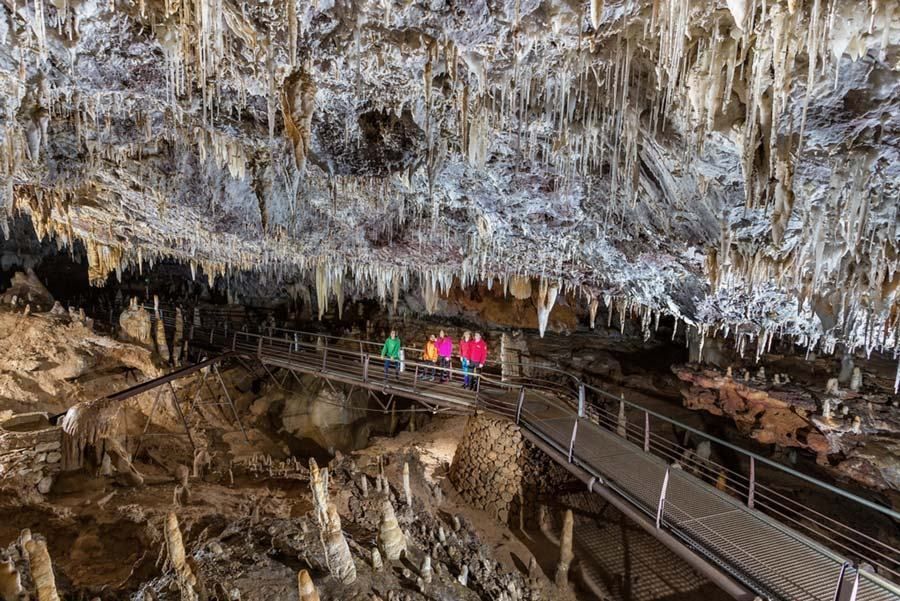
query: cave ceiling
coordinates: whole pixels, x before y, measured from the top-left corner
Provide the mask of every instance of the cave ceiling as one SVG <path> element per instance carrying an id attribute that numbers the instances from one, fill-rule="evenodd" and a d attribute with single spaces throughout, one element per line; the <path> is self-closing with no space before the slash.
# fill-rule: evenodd
<path id="1" fill-rule="evenodd" d="M 109 273 L 163 259 L 181 260 L 211 278 L 253 270 L 286 287 L 306 279 L 341 295 L 352 289 L 387 299 L 401 291 L 432 291 L 520 274 L 539 277 L 588 304 L 593 299 L 651 318 L 669 314 L 703 332 L 742 332 L 762 343 L 774 336 L 789 336 L 800 344 L 890 350 L 898 348 L 900 148 L 900 5 L 886 0 L 824 0 L 430 1 L 38 0 L 1 0 L 0 22 L 0 215 L 30 214 L 38 234 L 64 246 L 84 242 L 93 282 L 104 283 Z"/>

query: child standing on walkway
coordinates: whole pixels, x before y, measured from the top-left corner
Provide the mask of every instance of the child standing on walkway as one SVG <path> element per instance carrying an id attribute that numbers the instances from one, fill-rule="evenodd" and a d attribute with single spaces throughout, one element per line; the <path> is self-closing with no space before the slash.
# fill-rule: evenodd
<path id="1" fill-rule="evenodd" d="M 453 340 L 441 329 L 436 344 L 439 357 L 439 365 L 442 369 L 440 373 L 440 382 L 449 382 L 451 378 L 450 371 L 453 348 Z"/>
<path id="2" fill-rule="evenodd" d="M 434 381 L 435 377 L 435 369 L 437 365 L 438 357 L 438 352 L 436 344 L 436 337 L 432 334 L 426 342 L 424 348 L 422 355 L 423 361 L 430 366 L 425 368 L 420 378 Z"/>
<path id="3" fill-rule="evenodd" d="M 392 366 L 395 371 L 395 376 L 399 381 L 400 364 L 401 342 L 397 335 L 396 330 L 391 330 L 390 335 L 385 341 L 380 355 L 384 360 L 384 379 L 387 383 L 389 370 Z"/>

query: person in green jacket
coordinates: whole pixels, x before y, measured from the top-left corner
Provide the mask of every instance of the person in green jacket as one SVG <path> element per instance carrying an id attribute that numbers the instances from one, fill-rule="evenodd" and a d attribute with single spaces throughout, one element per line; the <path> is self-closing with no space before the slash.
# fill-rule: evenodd
<path id="1" fill-rule="evenodd" d="M 401 347 L 401 340 L 398 338 L 396 330 L 391 330 L 390 335 L 385 341 L 381 351 L 381 356 L 384 360 L 384 378 L 387 382 L 389 369 L 393 366 L 397 380 L 399 378 Z"/>

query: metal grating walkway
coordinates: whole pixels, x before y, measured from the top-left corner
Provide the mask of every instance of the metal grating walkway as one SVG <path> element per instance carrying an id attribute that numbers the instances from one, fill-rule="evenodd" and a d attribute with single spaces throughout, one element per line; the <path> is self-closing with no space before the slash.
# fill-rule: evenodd
<path id="1" fill-rule="evenodd" d="M 433 411 L 487 411 L 517 420 L 529 438 L 560 463 L 590 476 L 589 490 L 597 482 L 635 516 L 658 524 L 650 533 L 668 545 L 673 540 L 691 556 L 693 566 L 703 566 L 708 576 L 725 573 L 732 579 L 731 593 L 745 599 L 747 589 L 767 599 L 787 601 L 900 601 L 900 587 L 868 570 L 857 570 L 850 559 L 806 535 L 818 531 L 809 527 L 802 533 L 759 510 L 764 502 L 751 503 L 755 482 L 752 472 L 742 490 L 719 491 L 708 474 L 693 475 L 675 466 L 664 445 L 670 444 L 651 431 L 650 416 L 673 423 L 721 445 L 730 445 L 631 403 L 646 419 L 643 428 L 620 421 L 606 409 L 586 402 L 586 386 L 573 376 L 549 367 L 543 374 L 533 365 L 516 365 L 512 373 L 532 375 L 501 378 L 485 373 L 474 392 L 459 388 L 460 370 L 450 370 L 457 383 L 448 385 L 421 381 L 417 376 L 428 365 L 406 360 L 406 372 L 395 379 L 383 379 L 378 343 L 269 328 L 267 334 L 229 330 L 225 327 L 190 328 L 190 344 L 259 362 L 277 384 L 271 369 L 302 373 L 389 395 L 415 400 Z M 731 450 L 768 465 L 858 504 L 864 509 L 897 520 L 897 513 L 732 446 Z M 877 546 L 876 564 L 897 575 L 900 552 L 883 541 L 875 540 L 833 520 L 837 527 L 862 536 L 855 549 Z M 847 549 L 844 538 L 834 538 L 836 548 Z M 768 495 L 778 494 L 760 484 L 758 489 Z M 643 447 L 633 440 L 643 436 Z M 735 580 L 745 588 L 732 586 Z"/>

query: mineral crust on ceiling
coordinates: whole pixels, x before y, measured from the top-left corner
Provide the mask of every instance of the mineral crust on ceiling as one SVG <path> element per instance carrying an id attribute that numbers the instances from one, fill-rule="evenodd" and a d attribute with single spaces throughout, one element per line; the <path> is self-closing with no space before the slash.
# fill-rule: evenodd
<path id="1" fill-rule="evenodd" d="M 665 313 L 694 326 L 701 335 L 726 333 L 762 349 L 773 336 L 788 336 L 809 347 L 896 350 L 900 344 L 900 230 L 900 6 L 883 0 L 634 0 L 461 2 L 157 0 L 2 0 L 0 15 L 0 223 L 18 212 L 29 213 L 40 236 L 53 236 L 61 246 L 84 241 L 94 283 L 102 284 L 110 272 L 170 257 L 187 262 L 210 277 L 254 269 L 281 283 L 315 279 L 324 298 L 353 289 L 388 298 L 406 290 L 432 298 L 458 278 L 462 285 L 497 277 L 505 287 L 515 274 L 542 278 L 542 303 L 562 291 L 641 313 L 646 325 Z"/>

